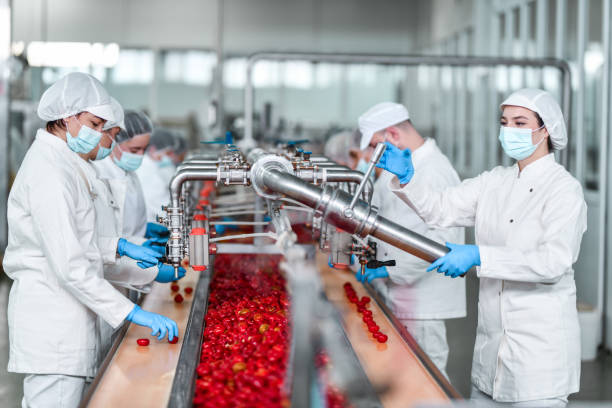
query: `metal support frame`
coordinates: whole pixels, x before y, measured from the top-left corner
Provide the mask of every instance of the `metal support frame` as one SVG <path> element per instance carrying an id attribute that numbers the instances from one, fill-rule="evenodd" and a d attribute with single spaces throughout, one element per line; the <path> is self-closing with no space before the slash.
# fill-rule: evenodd
<path id="1" fill-rule="evenodd" d="M 256 145 L 253 132 L 254 97 L 253 74 L 254 65 L 261 60 L 273 60 L 278 61 L 301 60 L 312 62 L 322 62 L 344 64 L 370 64 L 407 66 L 426 65 L 445 67 L 468 67 L 477 66 L 488 67 L 509 66 L 532 67 L 542 68 L 547 67 L 555 68 L 560 71 L 562 84 L 561 106 L 566 122 L 570 123 L 571 101 L 571 72 L 567 62 L 553 58 L 536 59 L 495 57 L 484 57 L 417 55 L 352 54 L 332 53 L 271 52 L 257 52 L 250 56 L 247 63 L 247 74 L 244 97 L 245 129 L 244 138 L 241 142 L 244 148 L 250 148 Z M 561 161 L 568 169 L 569 159 L 567 154 L 561 154 Z M 584 146 L 577 140 L 584 138 L 579 132 L 576 136 L 577 146 Z M 583 152 L 577 150 L 577 156 Z M 568 134 L 571 128 L 568 124 Z"/>

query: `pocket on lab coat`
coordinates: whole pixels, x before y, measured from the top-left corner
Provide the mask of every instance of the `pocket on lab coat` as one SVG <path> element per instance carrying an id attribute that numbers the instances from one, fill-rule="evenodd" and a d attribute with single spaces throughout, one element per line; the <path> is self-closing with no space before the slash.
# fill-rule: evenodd
<path id="1" fill-rule="evenodd" d="M 566 339 L 565 335 L 562 304 L 553 293 L 536 299 L 528 300 L 524 298 L 522 303 L 525 307 L 517 305 L 506 313 L 507 343 L 509 354 L 509 363 L 515 365 L 513 372 L 526 375 L 540 373 L 553 372 L 567 369 Z"/>

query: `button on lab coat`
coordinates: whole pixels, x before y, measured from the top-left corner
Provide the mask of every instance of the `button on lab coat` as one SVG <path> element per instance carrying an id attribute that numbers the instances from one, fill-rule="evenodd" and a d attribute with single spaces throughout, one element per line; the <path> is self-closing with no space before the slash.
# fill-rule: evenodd
<path id="1" fill-rule="evenodd" d="M 390 278 L 382 290 L 393 313 L 400 319 L 443 319 L 464 317 L 466 313 L 465 290 L 465 279 L 450 279 L 436 273 L 426 272 L 429 263 L 384 242 L 376 240 L 378 249 L 377 257 L 381 260 L 396 260 L 396 267 L 387 267 Z M 379 214 L 413 231 L 423 235 L 442 244 L 446 242 L 464 243 L 464 228 L 431 228 L 409 207 L 390 190 L 389 183 L 394 176 L 385 170 L 375 183 L 372 204 L 379 208 Z M 438 191 L 459 184 L 460 180 L 447 158 L 441 152 L 433 139 L 427 139 L 424 145 L 413 152 L 413 159 L 417 174 L 414 178 Z"/>
<path id="2" fill-rule="evenodd" d="M 402 189 L 394 177 L 389 186 L 429 224 L 440 227 L 475 225 L 476 243 L 480 247 L 481 266 L 476 269 L 480 280 L 477 334 L 473 358 L 472 381 L 477 388 L 499 401 L 524 401 L 564 396 L 578 391 L 580 372 L 580 335 L 576 306 L 576 291 L 573 266 L 578 257 L 582 236 L 586 229 L 586 206 L 580 184 L 550 154 L 530 164 L 519 174 L 517 165 L 508 168 L 499 167 L 442 192 L 433 191 L 423 184 L 411 182 Z"/>
<path id="3" fill-rule="evenodd" d="M 14 280 L 9 297 L 8 313 L 10 348 L 8 371 L 35 374 L 60 374 L 78 376 L 94 376 L 96 357 L 97 316 L 101 317 L 113 328 L 119 327 L 134 305 L 103 278 L 102 260 L 97 241 L 95 215 L 92 194 L 78 171 L 78 161 L 84 161 L 68 148 L 65 142 L 41 129 L 23 161 L 10 193 L 8 203 L 9 242 L 5 254 L 3 266 L 8 276 Z"/>
<path id="4" fill-rule="evenodd" d="M 147 221 L 146 205 L 142 188 L 138 177 L 134 171 L 128 172 L 118 167 L 113 161 L 112 156 L 107 157 L 107 158 L 93 162 L 100 179 L 106 182 L 110 188 L 111 192 L 119 211 L 118 218 L 119 223 L 117 230 L 121 232 L 121 236 L 135 243 L 140 243 L 145 234 Z"/>

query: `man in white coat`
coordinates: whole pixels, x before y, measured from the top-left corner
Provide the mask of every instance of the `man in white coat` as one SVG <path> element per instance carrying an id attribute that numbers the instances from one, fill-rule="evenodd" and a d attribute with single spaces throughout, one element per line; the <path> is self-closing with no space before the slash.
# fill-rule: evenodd
<path id="1" fill-rule="evenodd" d="M 371 281 L 377 278 L 384 278 L 385 288 L 381 290 L 393 312 L 407 328 L 417 342 L 445 376 L 449 349 L 446 336 L 445 319 L 458 318 L 466 316 L 465 280 L 450 280 L 436 274 L 426 272 L 428 263 L 381 241 L 377 241 L 379 260 L 396 260 L 396 266 L 367 270 L 363 278 L 358 273 L 357 278 Z M 401 148 L 410 148 L 414 150 L 414 158 L 425 182 L 433 189 L 441 190 L 459 184 L 459 178 L 449 161 L 441 152 L 433 139 L 424 139 L 411 123 L 408 112 L 404 106 L 396 103 L 384 102 L 374 106 L 359 118 L 359 127 L 362 135 L 360 147 L 369 156 L 376 144 L 385 140 Z M 440 243 L 450 241 L 464 242 L 464 228 L 430 228 L 423 220 L 393 193 L 388 186 L 390 180 L 395 175 L 382 170 L 375 184 L 372 204 L 379 208 L 379 214 L 393 220 L 403 226 Z"/>

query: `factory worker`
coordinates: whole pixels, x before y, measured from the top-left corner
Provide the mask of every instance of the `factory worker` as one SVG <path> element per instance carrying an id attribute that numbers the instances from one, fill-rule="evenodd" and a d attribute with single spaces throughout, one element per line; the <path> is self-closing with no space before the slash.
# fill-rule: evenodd
<path id="1" fill-rule="evenodd" d="M 428 263 L 377 239 L 377 259 L 382 260 L 396 260 L 396 266 L 367 269 L 365 275 L 357 274 L 359 280 L 372 282 L 382 294 L 393 312 L 445 376 L 449 350 L 446 335 L 445 319 L 466 317 L 465 279 L 452 280 L 426 271 Z M 411 149 L 419 176 L 433 191 L 440 191 L 459 184 L 459 178 L 449 161 L 440 150 L 433 139 L 426 139 L 421 136 L 410 120 L 408 111 L 402 104 L 384 102 L 376 105 L 360 116 L 358 123 L 362 135 L 359 147 L 364 151 L 365 160 L 369 161 L 375 145 L 386 140 L 397 149 Z M 372 204 L 378 207 L 379 214 L 398 223 L 408 229 L 414 231 L 442 244 L 447 241 L 464 243 L 464 228 L 430 227 L 400 199 L 393 194 L 388 185 L 394 175 L 382 169 L 374 185 Z"/>
<path id="2" fill-rule="evenodd" d="M 331 160 L 341 165 L 364 172 L 367 170 L 367 162 L 364 161 L 362 157 L 362 153 L 358 147 L 361 139 L 361 134 L 358 130 L 354 131 L 350 131 L 346 130 L 335 134 L 330 137 L 324 145 L 323 154 Z"/>
<path id="3" fill-rule="evenodd" d="M 71 73 L 59 80 L 43 94 L 38 109 L 38 116 L 46 122 L 46 129 L 40 129 L 19 170 L 8 198 L 9 240 L 3 263 L 4 272 L 14 281 L 9 295 L 8 316 L 10 345 L 8 372 L 25 373 L 22 407 L 77 407 L 87 378 L 95 374 L 96 352 L 96 316 L 100 316 L 112 327 L 117 327 L 126 320 L 151 327 L 155 333 L 177 335 L 177 325 L 169 319 L 142 310 L 118 292 L 103 276 L 101 251 L 98 247 L 92 189 L 87 182 L 87 163 L 78 155 L 90 153 L 98 144 L 105 121 L 114 119 L 108 94 L 96 79 L 84 73 Z M 149 261 L 157 260 L 153 255 L 125 241 L 116 252 Z"/>
<path id="4" fill-rule="evenodd" d="M 430 225 L 438 228 L 475 226 L 476 245 L 446 244 L 451 252 L 434 262 L 429 269 L 454 277 L 467 273 L 474 265 L 480 281 L 477 334 L 472 369 L 473 399 L 487 399 L 528 407 L 561 407 L 566 406 L 568 395 L 578 391 L 580 380 L 580 335 L 576 306 L 576 290 L 572 265 L 577 260 L 582 236 L 586 229 L 587 211 L 581 186 L 555 159 L 553 151 L 566 148 L 567 132 L 560 107 L 551 95 L 539 89 L 523 89 L 510 95 L 501 105 L 501 124 L 499 139 L 506 154 L 518 162 L 510 167 L 498 167 L 441 192 L 431 188 L 414 152 L 404 146 L 396 147 L 389 144 L 380 165 L 396 175 L 389 183 L 390 188 Z"/>
<path id="5" fill-rule="evenodd" d="M 88 181 L 94 193 L 94 205 L 96 213 L 96 230 L 101 251 L 109 256 L 103 256 L 104 268 L 104 278 L 111 283 L 123 293 L 127 295 L 127 289 L 143 293 L 150 292 L 152 282 L 170 283 L 185 276 L 185 268 L 179 268 L 179 275 L 175 278 L 173 266 L 158 262 L 153 265 L 142 265 L 142 263 L 128 257 L 116 257 L 113 248 L 122 233 L 120 228 L 123 223 L 122 212 L 118 203 L 113 195 L 108 180 L 101 178 L 94 170 L 88 173 Z M 121 132 L 126 132 L 126 121 L 130 124 L 132 120 L 129 116 L 124 119 L 124 114 L 121 105 L 112 97 L 111 104 L 115 121 L 109 121 L 105 124 L 101 139 L 97 147 L 89 153 L 81 156 L 91 164 L 100 162 L 109 157 L 116 144 L 114 136 Z M 103 320 L 99 318 L 98 327 L 98 363 L 102 362 L 111 346 L 114 329 Z"/>
<path id="6" fill-rule="evenodd" d="M 174 148 L 170 151 L 169 156 L 173 162 L 174 166 L 177 166 L 183 162 L 185 158 L 187 151 L 187 141 L 183 137 L 176 135 L 174 138 Z"/>
<path id="7" fill-rule="evenodd" d="M 169 204 L 170 200 L 169 185 L 174 166 L 172 161 L 170 155 L 175 143 L 173 134 L 170 130 L 162 128 L 155 128 L 152 133 L 149 145 L 143 158 L 142 164 L 136 171 L 142 187 L 147 211 L 147 222 L 156 222 L 157 215 L 161 213 L 161 206 Z"/>
<path id="8" fill-rule="evenodd" d="M 112 152 L 109 157 L 94 162 L 98 175 L 109 184 L 114 198 L 119 209 L 119 215 L 120 223 L 117 229 L 122 232 L 122 236 L 131 237 L 134 242 L 143 242 L 143 237 L 154 238 L 164 238 L 158 241 L 163 244 L 167 240 L 168 230 L 164 227 L 156 223 L 147 223 L 147 216 L 145 200 L 142 187 L 136 172 L 143 162 L 153 129 L 152 121 L 143 113 L 128 110 L 123 121 L 123 127 L 115 127 L 111 136 L 116 143 Z"/>

